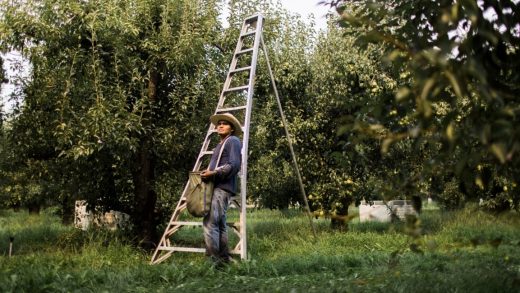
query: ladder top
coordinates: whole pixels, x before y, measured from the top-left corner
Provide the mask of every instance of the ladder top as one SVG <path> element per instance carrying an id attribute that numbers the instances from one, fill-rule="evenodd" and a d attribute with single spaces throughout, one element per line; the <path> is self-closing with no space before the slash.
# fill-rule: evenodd
<path id="1" fill-rule="evenodd" d="M 259 13 L 257 13 L 246 18 L 246 19 L 243 21 L 247 23 L 248 22 L 254 21 L 254 20 L 262 18 L 263 20 L 263 16 L 262 14 L 258 12 Z"/>

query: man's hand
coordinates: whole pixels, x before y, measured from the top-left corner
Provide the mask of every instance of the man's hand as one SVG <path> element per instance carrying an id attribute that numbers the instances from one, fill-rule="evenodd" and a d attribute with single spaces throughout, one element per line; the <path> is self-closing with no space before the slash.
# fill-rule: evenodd
<path id="1" fill-rule="evenodd" d="M 212 177 L 216 175 L 216 171 L 212 171 L 206 170 L 201 172 L 201 178 L 207 180 L 211 179 Z"/>

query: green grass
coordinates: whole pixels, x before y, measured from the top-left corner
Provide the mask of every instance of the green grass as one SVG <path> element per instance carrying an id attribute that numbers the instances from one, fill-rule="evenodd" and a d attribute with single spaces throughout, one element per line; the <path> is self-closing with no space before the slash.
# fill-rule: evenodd
<path id="1" fill-rule="evenodd" d="M 93 231 L 85 232 L 61 225 L 58 219 L 49 210 L 37 216 L 22 212 L 0 211 L 0 292 L 205 292 L 212 289 L 234 292 L 478 292 L 518 292 L 520 287 L 520 215 L 513 212 L 498 216 L 493 216 L 472 208 L 456 212 L 444 212 L 433 209 L 424 211 L 420 218 L 421 237 L 413 238 L 406 234 L 406 224 L 372 223 L 360 223 L 356 220 L 351 221 L 347 232 L 339 232 L 331 229 L 327 219 L 314 220 L 318 233 L 318 240 L 314 241 L 307 218 L 298 211 L 276 211 L 264 210 L 248 212 L 248 237 L 250 260 L 218 270 L 212 268 L 202 254 L 178 253 L 159 265 L 149 265 L 150 254 L 132 246 L 127 236 L 105 231 Z M 202 245 L 201 230 L 188 228 L 174 236 L 180 241 L 194 245 Z M 13 257 L 7 257 L 9 236 L 15 236 Z M 230 219 L 235 221 L 238 214 L 231 212 Z"/>

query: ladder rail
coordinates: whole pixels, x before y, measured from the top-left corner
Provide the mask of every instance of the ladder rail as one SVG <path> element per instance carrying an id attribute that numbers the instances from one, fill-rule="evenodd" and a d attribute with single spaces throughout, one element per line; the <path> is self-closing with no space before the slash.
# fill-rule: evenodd
<path id="1" fill-rule="evenodd" d="M 259 17 L 256 24 L 256 33 L 253 48 L 257 48 L 252 53 L 252 59 L 250 72 L 249 85 L 248 83 L 249 88 L 247 96 L 247 107 L 245 115 L 245 122 L 246 128 L 243 135 L 242 151 L 241 182 L 241 211 L 240 216 L 241 224 L 240 228 L 241 240 L 241 255 L 242 259 L 247 259 L 247 245 L 246 212 L 247 184 L 247 174 L 248 150 L 248 146 L 250 131 L 250 125 L 252 106 L 252 99 L 254 90 L 255 76 L 261 37 L 263 24 L 263 18 Z"/>
<path id="2" fill-rule="evenodd" d="M 155 250 L 152 256 L 151 263 L 152 264 L 158 263 L 165 259 L 159 256 L 160 252 L 159 247 L 164 246 L 166 246 L 167 240 L 170 235 L 172 235 L 168 232 L 171 231 L 168 229 L 171 223 L 177 220 L 180 215 L 180 214 L 185 208 L 185 192 L 186 194 L 188 188 L 189 182 L 186 184 L 180 199 L 179 200 L 176 208 L 172 214 L 170 218 L 170 220 L 168 226 L 163 233 L 158 245 Z"/>
<path id="3" fill-rule="evenodd" d="M 235 69 L 238 62 L 238 60 L 239 52 L 242 51 L 243 42 L 242 35 L 245 29 L 246 25 L 246 23 L 244 22 L 240 32 L 236 46 L 233 55 L 232 59 L 230 63 L 228 71 L 225 82 L 224 81 L 223 89 L 221 92 L 217 106 L 217 109 L 223 107 L 224 105 L 225 97 L 226 93 L 225 91 L 230 88 L 229 87 L 231 83 L 232 74 L 231 71 Z M 253 50 L 251 51 L 254 51 L 254 47 Z"/>

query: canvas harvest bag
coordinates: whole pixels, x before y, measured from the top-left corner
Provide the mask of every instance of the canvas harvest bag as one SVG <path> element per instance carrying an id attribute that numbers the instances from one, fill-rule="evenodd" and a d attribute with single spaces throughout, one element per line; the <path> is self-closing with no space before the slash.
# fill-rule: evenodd
<path id="1" fill-rule="evenodd" d="M 210 212 L 212 194 L 213 196 L 214 182 L 212 181 L 208 181 L 204 182 L 201 177 L 201 172 L 189 172 L 189 183 L 186 198 L 186 206 L 188 211 L 192 216 L 197 217 L 203 217 Z M 220 159 L 226 143 L 227 139 L 223 142 L 220 150 L 217 161 L 215 166 L 219 167 L 218 166 Z"/>

